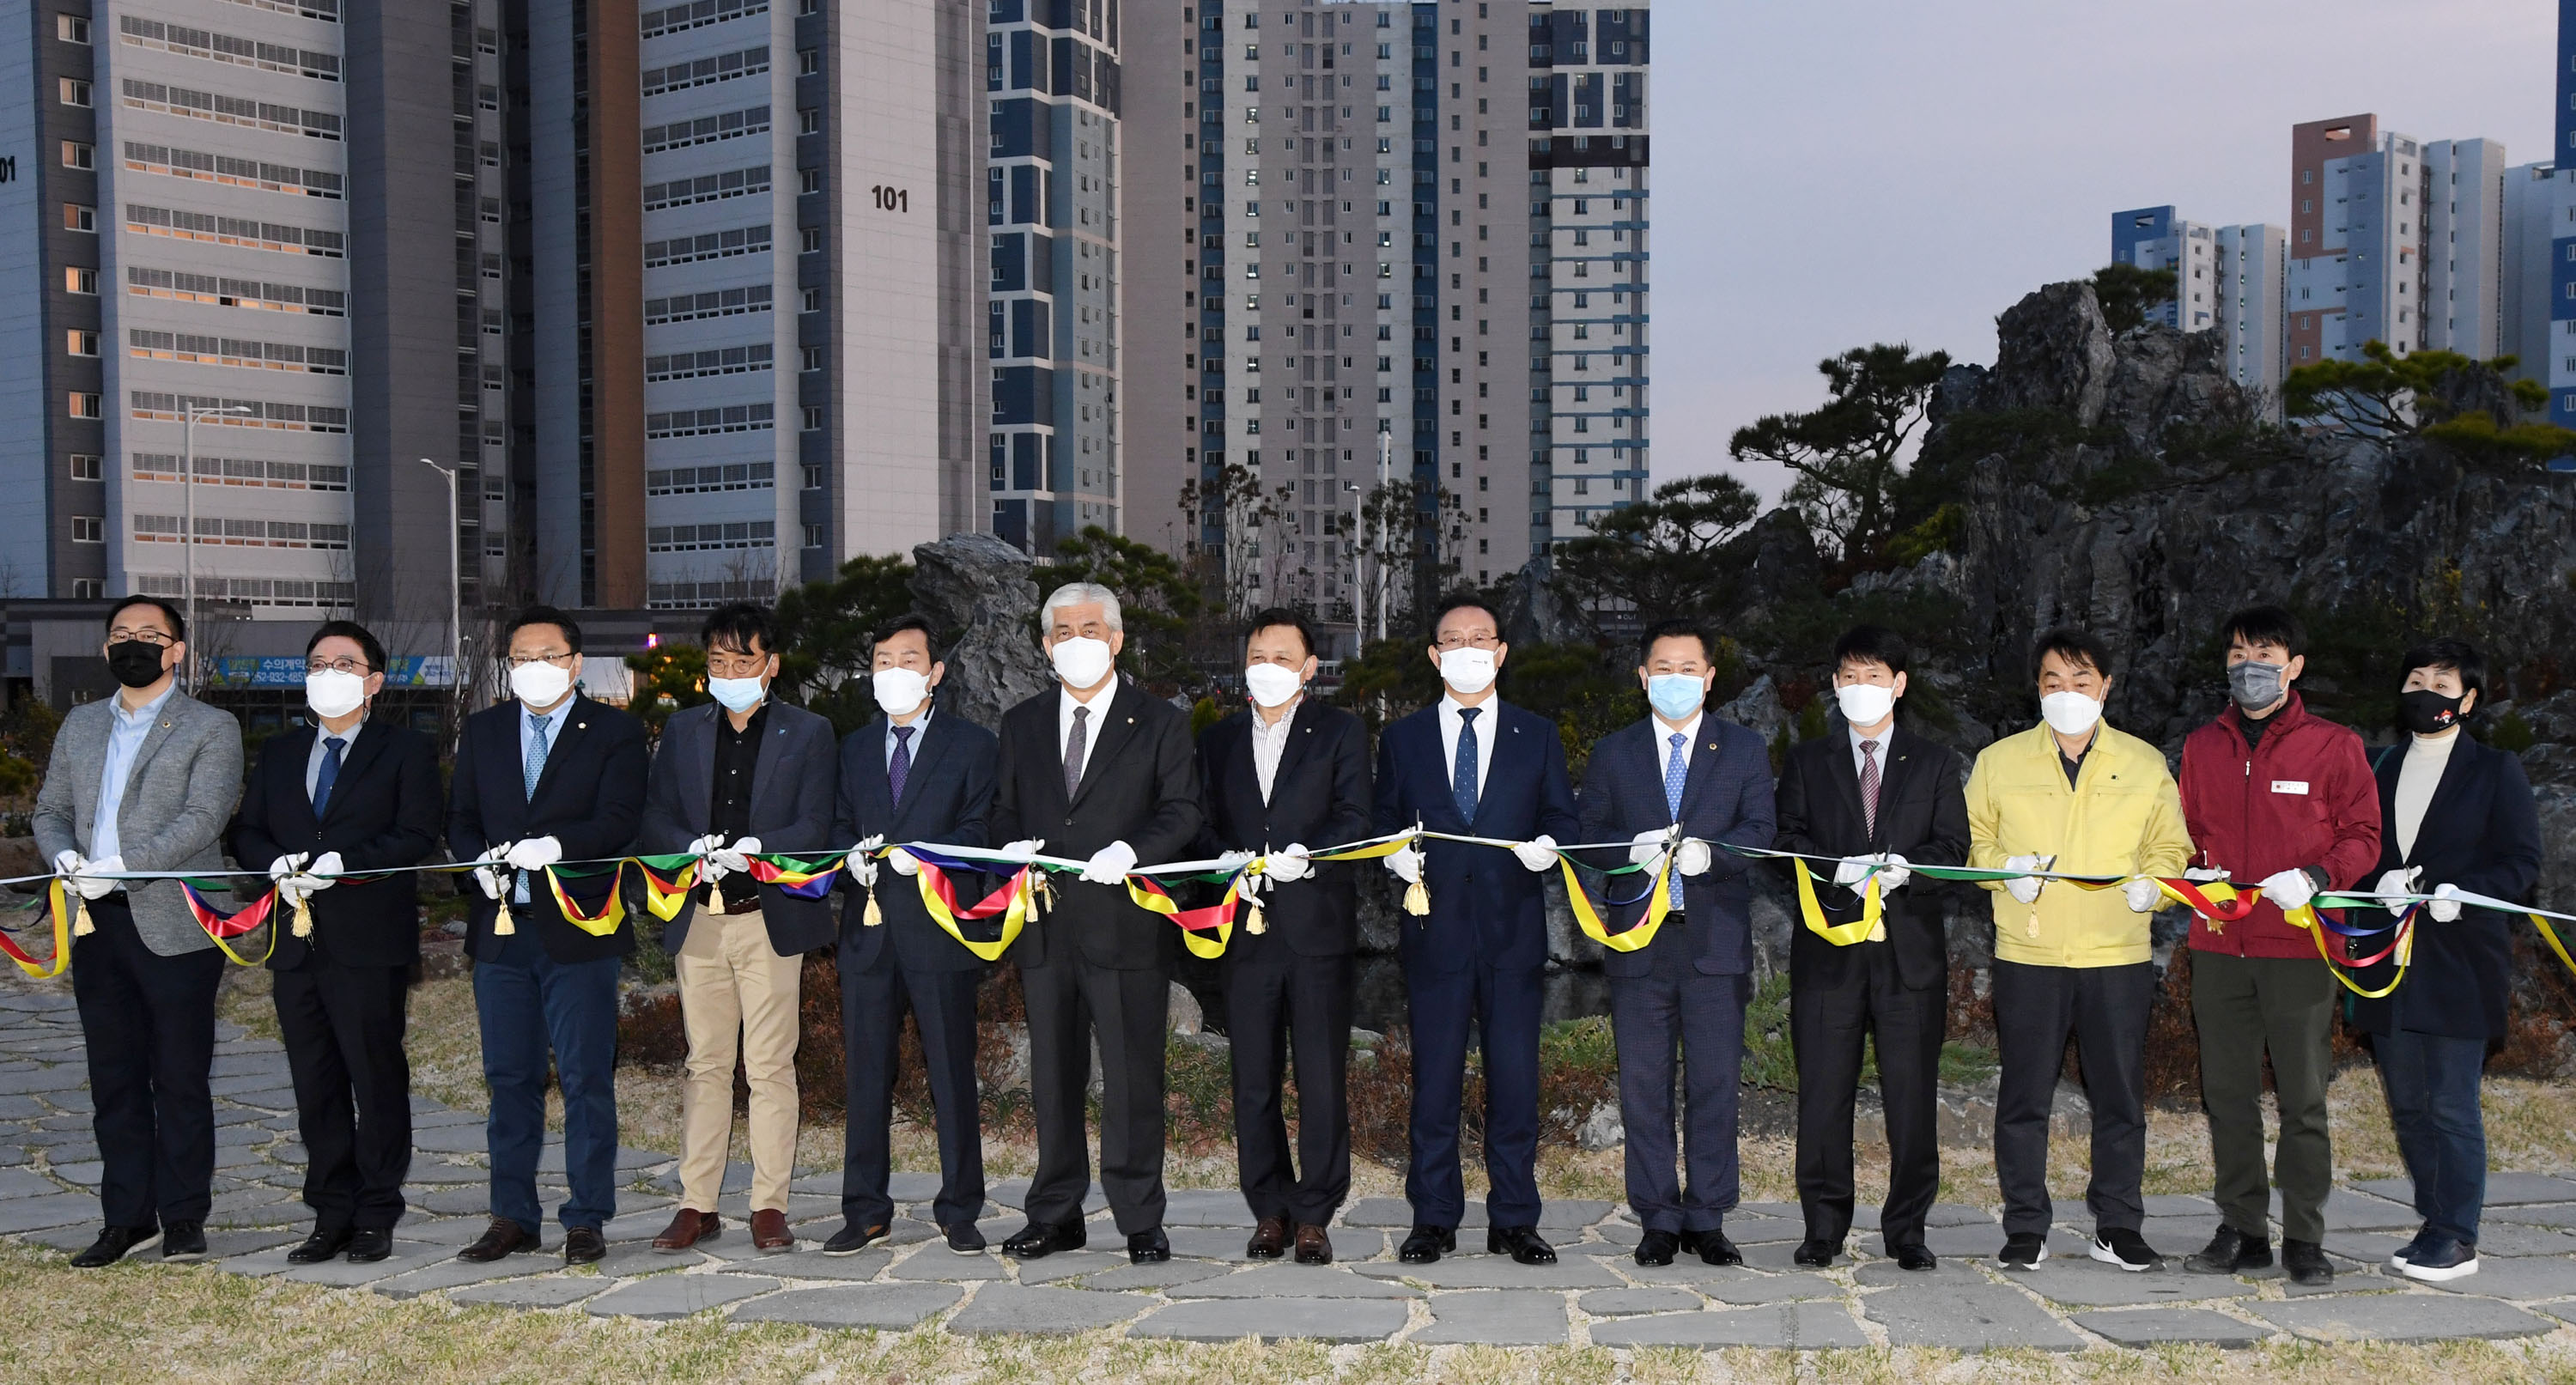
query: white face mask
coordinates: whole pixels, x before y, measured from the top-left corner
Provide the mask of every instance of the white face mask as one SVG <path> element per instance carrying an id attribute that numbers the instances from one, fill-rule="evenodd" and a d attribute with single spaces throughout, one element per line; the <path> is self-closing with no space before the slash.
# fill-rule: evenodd
<path id="1" fill-rule="evenodd" d="M 1105 641 L 1083 637 L 1073 637 L 1057 641 L 1051 651 L 1051 661 L 1056 672 L 1066 686 L 1075 689 L 1089 689 L 1100 683 L 1112 667 L 1114 653 Z"/>
<path id="2" fill-rule="evenodd" d="M 1494 683 L 1497 673 L 1497 658 L 1494 650 L 1471 647 L 1443 650 L 1439 657 L 1439 669 L 1443 682 L 1454 691 L 1469 695 L 1481 694 Z"/>
<path id="3" fill-rule="evenodd" d="M 2103 703 L 2080 692 L 2061 691 L 2042 696 L 2041 707 L 2044 719 L 2053 730 L 2062 735 L 2071 736 L 2081 735 L 2090 730 L 2101 718 Z"/>
<path id="4" fill-rule="evenodd" d="M 322 718 L 335 719 L 349 715 L 365 704 L 364 678 L 359 674 L 334 670 L 324 670 L 306 674 L 307 705 Z"/>
<path id="5" fill-rule="evenodd" d="M 1892 687 L 1857 682 L 1837 688 L 1835 694 L 1839 706 L 1848 724 L 1857 727 L 1875 725 L 1889 715 L 1895 704 L 1895 692 Z"/>
<path id="6" fill-rule="evenodd" d="M 1262 662 L 1248 665 L 1245 671 L 1245 678 L 1251 698 L 1261 707 L 1274 708 L 1285 704 L 1297 695 L 1304 682 L 1297 669 L 1273 663 Z"/>
<path id="7" fill-rule="evenodd" d="M 892 667 L 874 671 L 872 675 L 872 694 L 880 709 L 892 716 L 908 716 L 919 708 L 928 695 L 929 683 L 922 673 L 906 668 Z"/>
<path id="8" fill-rule="evenodd" d="M 710 677 L 707 683 L 709 693 L 717 702 L 735 714 L 747 713 L 759 704 L 766 692 L 766 681 L 760 678 L 730 678 Z"/>
<path id="9" fill-rule="evenodd" d="M 561 700 L 572 684 L 571 674 L 553 663 L 542 660 L 514 666 L 508 676 L 510 688 L 517 698 L 530 708 L 547 708 Z"/>

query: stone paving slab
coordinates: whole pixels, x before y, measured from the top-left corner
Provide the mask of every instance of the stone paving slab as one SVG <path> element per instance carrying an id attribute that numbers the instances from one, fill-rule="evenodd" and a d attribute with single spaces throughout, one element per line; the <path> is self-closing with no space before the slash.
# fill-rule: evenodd
<path id="1" fill-rule="evenodd" d="M 1063 1336 L 1109 1327 L 1132 1318 L 1151 1305 L 1141 1296 L 1049 1287 L 1029 1287 L 1001 1284 L 978 1286 L 975 1297 L 946 1323 L 946 1331 L 962 1335 L 1018 1334 Z"/>
<path id="2" fill-rule="evenodd" d="M 1721 1311 L 1657 1314 L 1592 1325 L 1590 1338 L 1597 1347 L 1673 1346 L 1707 1348 L 1745 1347 L 1806 1350 L 1866 1348 L 1871 1341 L 1841 1303 L 1795 1303 Z"/>
<path id="3" fill-rule="evenodd" d="M 13 1199 L 0 1203 L 0 1233 L 11 1233 L 76 1224 L 97 1223 L 101 1215 L 99 1202 L 94 1195 L 57 1192 Z"/>
<path id="4" fill-rule="evenodd" d="M 2171 1344 L 2196 1344 L 2231 1349 L 2251 1347 L 2273 1334 L 2267 1328 L 2206 1308 L 2149 1308 L 2126 1311 L 2085 1313 L 2074 1316 L 2073 1323 L 2120 1346 L 2148 1348 Z"/>
<path id="5" fill-rule="evenodd" d="M 2429 1288 L 2456 1294 L 2515 1300 L 2527 1300 L 2564 1297 L 2576 1293 L 2576 1259 L 2489 1257 L 2483 1242 L 2479 1246 L 2479 1270 L 2475 1274 L 2452 1280 L 2428 1283 Z"/>
<path id="6" fill-rule="evenodd" d="M 1093 1290 L 1124 1291 L 1147 1290 L 1167 1290 L 1226 1275 L 1228 1271 L 1222 1266 L 1202 1261 L 1176 1259 L 1158 1264 L 1132 1264 L 1087 1275 L 1082 1279 L 1082 1287 Z"/>
<path id="7" fill-rule="evenodd" d="M 1166 1296 L 1178 1299 L 1272 1299 L 1288 1297 L 1348 1300 L 1361 1299 L 1405 1299 L 1422 1297 L 1422 1290 L 1391 1279 L 1365 1276 L 1340 1268 L 1271 1264 L 1172 1287 Z"/>
<path id="8" fill-rule="evenodd" d="M 2533 1309 L 2569 1323 L 2576 1323 L 2576 1299 L 2563 1299 L 2531 1305 Z"/>
<path id="9" fill-rule="evenodd" d="M 1581 1295 L 1576 1303 L 1587 1315 L 1603 1318 L 1698 1310 L 1704 1303 L 1696 1294 L 1680 1288 L 1592 1290 Z"/>
<path id="10" fill-rule="evenodd" d="M 1852 1270 L 1853 1281 L 1860 1288 L 1900 1288 L 1940 1285 L 1982 1286 L 1993 1282 L 1971 1259 L 1943 1259 L 1931 1270 L 1906 1270 L 1890 1260 L 1875 1260 Z"/>
<path id="11" fill-rule="evenodd" d="M 1350 1343 L 1383 1341 L 1407 1325 L 1408 1309 L 1400 1303 L 1288 1298 L 1256 1301 L 1190 1301 L 1159 1308 L 1129 1328 L 1132 1337 L 1223 1343 L 1250 1336 Z"/>
<path id="12" fill-rule="evenodd" d="M 2299 1336 L 2324 1341 L 2377 1341 L 2410 1343 L 2472 1338 L 2499 1339 L 2547 1334 L 2557 1323 L 2500 1302 L 2431 1294 L 2387 1294 L 2251 1304 L 2255 1314 Z"/>
<path id="13" fill-rule="evenodd" d="M 587 1303 L 586 1311 L 597 1317 L 623 1316 L 651 1320 L 677 1319 L 743 1299 L 756 1297 L 781 1287 L 778 1280 L 720 1274 L 658 1276 L 625 1284 Z"/>
<path id="14" fill-rule="evenodd" d="M 1371 1261 L 1353 1267 L 1359 1275 L 1394 1280 L 1414 1280 L 1436 1289 L 1583 1289 L 1623 1286 L 1623 1281 L 1598 1261 L 1587 1257 L 1561 1258 L 1556 1265 L 1524 1266 L 1504 1256 L 1458 1255 L 1423 1266 Z"/>
<path id="15" fill-rule="evenodd" d="M 1560 1294 L 1523 1290 L 1446 1292 L 1431 1298 L 1433 1322 L 1407 1339 L 1416 1345 L 1481 1344 L 1509 1346 L 1559 1344 L 1569 1339 L 1565 1302 Z"/>
<path id="16" fill-rule="evenodd" d="M 2068 1307 L 2093 1308 L 2136 1307 L 2215 1300 L 2252 1298 L 2259 1292 L 2255 1284 L 2234 1276 L 2189 1273 L 2170 1261 L 2162 1271 L 2130 1272 L 2090 1260 L 2048 1263 L 2019 1282 L 2056 1304 Z"/>
<path id="17" fill-rule="evenodd" d="M 2492 1257 L 2562 1256 L 2576 1255 L 2576 1236 L 2564 1229 L 2553 1227 L 2536 1227 L 2519 1223 L 2487 1220 L 2480 1225 L 2476 1248 L 2482 1261 Z"/>
<path id="18" fill-rule="evenodd" d="M 2480 1234 L 2500 1222 L 2565 1228 L 2576 1227 L 2576 1203 L 2518 1205 L 2487 1208 Z"/>
<path id="19" fill-rule="evenodd" d="M 1955 1204 L 1936 1204 L 1924 1215 L 1925 1226 L 1998 1226 L 1998 1215 L 1984 1209 Z M 1852 1230 L 1874 1232 L 1881 1230 L 1882 1207 L 1875 1205 L 1856 1204 L 1853 1210 Z"/>
<path id="20" fill-rule="evenodd" d="M 872 1247 L 852 1256 L 824 1256 L 818 1253 L 731 1262 L 718 1265 L 718 1272 L 764 1274 L 795 1281 L 822 1280 L 864 1282 L 875 1279 L 892 1260 L 892 1252 Z"/>
<path id="21" fill-rule="evenodd" d="M 2489 1209 L 2515 1204 L 2536 1203 L 2562 1203 L 2576 1201 L 2576 1180 L 2535 1173 L 2506 1171 L 2488 1173 L 2483 1200 Z M 2362 1191 L 2411 1207 L 2414 1197 L 2413 1180 L 2406 1178 L 2388 1178 L 2358 1182 L 2352 1186 Z"/>
<path id="22" fill-rule="evenodd" d="M 564 1275 L 544 1278 L 513 1279 L 450 1291 L 447 1296 L 451 1302 L 466 1304 L 486 1304 L 512 1308 L 541 1310 L 565 1307 L 592 1297 L 613 1285 L 617 1281 L 591 1276 Z"/>
<path id="23" fill-rule="evenodd" d="M 434 1260 L 389 1278 L 379 1280 L 370 1286 L 374 1292 L 398 1299 L 494 1281 L 518 1278 L 561 1269 L 559 1262 L 544 1257 L 513 1255 L 491 1262 L 479 1264 L 458 1259 L 451 1253 L 446 1258 Z"/>
<path id="24" fill-rule="evenodd" d="M 1651 1269 L 1626 1266 L 1627 1277 L 1639 1283 L 1654 1285 L 1687 1285 L 1723 1305 L 1743 1306 L 1842 1296 L 1843 1288 L 1820 1272 L 1806 1271 L 1787 1273 L 1758 1272 L 1738 1267 L 1716 1267 L 1695 1263 L 1686 1267 L 1678 1261 L 1674 1267 Z M 1692 1272 L 1686 1275 L 1670 1273 L 1687 1268 Z"/>
<path id="25" fill-rule="evenodd" d="M 988 1185 L 987 1196 L 989 1201 L 1017 1211 L 1025 1208 L 1025 1199 L 1031 1180 L 1024 1178 L 1015 1178 Z M 1093 1183 L 1083 1201 L 1082 1207 L 1086 1216 L 1107 1210 L 1108 1203 L 1105 1191 L 1099 1184 Z"/>
<path id="26" fill-rule="evenodd" d="M 964 1291 L 953 1285 L 909 1284 L 796 1289 L 763 1297 L 733 1310 L 732 1322 L 785 1322 L 829 1329 L 909 1330 L 958 1303 Z"/>
<path id="27" fill-rule="evenodd" d="M 1943 1286 L 1892 1289 L 1868 1295 L 1861 1300 L 1863 1310 L 1872 1320 L 1885 1325 L 1890 1346 L 1926 1346 L 1965 1351 L 1979 1351 L 2006 1347 L 2056 1351 L 2080 1351 L 2085 1343 L 2062 1323 L 2019 1292 L 2000 1285 L 1980 1288 Z"/>
<path id="28" fill-rule="evenodd" d="M 895 1280 L 963 1283 L 967 1282 L 1007 1280 L 1010 1274 L 999 1255 L 958 1256 L 939 1246 L 925 1245 L 894 1266 L 888 1277 Z"/>

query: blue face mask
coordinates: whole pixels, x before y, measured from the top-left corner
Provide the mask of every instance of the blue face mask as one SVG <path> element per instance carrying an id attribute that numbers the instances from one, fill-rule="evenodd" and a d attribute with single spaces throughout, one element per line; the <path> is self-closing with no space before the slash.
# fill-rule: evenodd
<path id="1" fill-rule="evenodd" d="M 747 712 L 757 705 L 765 695 L 766 687 L 765 680 L 758 678 L 730 678 L 712 677 L 707 680 L 707 687 L 711 696 L 733 713 L 739 714 Z"/>
<path id="2" fill-rule="evenodd" d="M 1650 702 L 1656 711 L 1670 721 L 1682 721 L 1701 710 L 1708 690 L 1701 677 L 1679 674 L 1658 674 L 1649 676 L 1647 690 Z"/>

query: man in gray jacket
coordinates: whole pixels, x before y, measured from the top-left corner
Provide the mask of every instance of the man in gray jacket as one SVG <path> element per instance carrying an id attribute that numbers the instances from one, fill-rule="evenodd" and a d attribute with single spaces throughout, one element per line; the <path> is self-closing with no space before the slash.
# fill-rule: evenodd
<path id="1" fill-rule="evenodd" d="M 184 618 L 167 602 L 139 596 L 126 599 L 109 616 L 103 654 L 121 689 L 113 698 L 72 708 L 56 735 L 32 822 L 37 845 L 80 894 L 92 930 L 73 942 L 72 976 L 86 1044 L 96 1140 L 104 1162 L 100 1193 L 106 1228 L 74 1267 L 103 1267 L 159 1237 L 165 1261 L 203 1258 L 215 1149 L 210 1084 L 216 997 L 223 961 L 174 880 L 120 881 L 119 872 L 222 871 L 221 835 L 242 791 L 241 730 L 234 716 L 194 700 L 175 686 L 186 653 Z"/>

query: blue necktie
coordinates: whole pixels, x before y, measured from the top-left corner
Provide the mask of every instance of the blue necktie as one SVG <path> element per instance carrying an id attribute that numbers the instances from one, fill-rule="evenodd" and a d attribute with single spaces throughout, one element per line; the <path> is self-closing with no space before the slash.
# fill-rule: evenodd
<path id="1" fill-rule="evenodd" d="M 530 717 L 530 725 L 534 735 L 534 742 L 523 755 L 523 788 L 526 797 L 532 801 L 534 789 L 540 780 L 549 749 L 548 731 L 552 714 Z M 528 872 L 519 871 L 512 902 L 523 904 L 530 902 Z"/>
<path id="2" fill-rule="evenodd" d="M 325 754 L 317 773 L 313 799 L 313 807 L 317 820 L 324 812 L 341 766 L 346 740 L 340 737 L 328 737 L 324 742 Z"/>
<path id="3" fill-rule="evenodd" d="M 917 728 L 908 726 L 892 727 L 897 742 L 887 769 L 891 801 L 899 805 L 912 764 L 912 757 L 909 747 L 909 739 Z"/>
<path id="4" fill-rule="evenodd" d="M 1459 713 L 1462 723 L 1457 745 L 1453 774 L 1453 795 L 1461 820 L 1473 824 L 1478 800 L 1478 745 L 1474 722 L 1482 709 L 1461 709 Z"/>
<path id="5" fill-rule="evenodd" d="M 1669 736 L 1670 750 L 1664 773 L 1664 791 L 1669 813 L 1674 821 L 1680 821 L 1681 806 L 1688 770 L 1684 735 L 1676 731 Z M 1683 907 L 1684 896 L 1682 879 L 1677 872 L 1670 879 L 1670 906 L 1677 910 Z"/>

